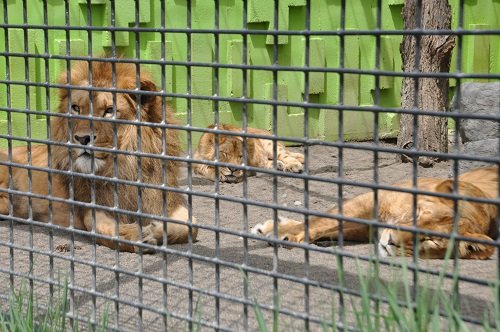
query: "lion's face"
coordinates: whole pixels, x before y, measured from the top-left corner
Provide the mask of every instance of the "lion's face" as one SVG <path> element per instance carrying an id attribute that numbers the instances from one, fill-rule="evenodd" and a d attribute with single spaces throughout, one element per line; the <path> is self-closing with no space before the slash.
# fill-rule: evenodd
<path id="1" fill-rule="evenodd" d="M 388 228 L 382 230 L 379 236 L 379 251 L 382 256 L 395 256 L 402 255 L 411 257 L 414 253 L 414 240 L 418 241 L 418 254 L 419 258 L 441 259 L 445 257 L 450 247 L 450 242 L 449 238 L 434 235 L 418 234 Z M 418 196 L 416 215 L 417 220 L 416 225 L 418 229 L 427 230 L 449 235 L 453 232 L 455 219 L 454 204 L 452 200 L 431 196 Z M 487 226 L 495 212 L 489 205 L 467 201 L 458 201 L 458 224 L 457 231 L 462 236 L 484 240 L 492 241 L 490 237 L 481 234 Z M 487 259 L 495 251 L 493 247 L 471 241 L 458 241 L 458 257 L 481 259 Z M 482 191 L 470 183 L 461 182 L 458 189 L 462 195 L 473 197 L 486 197 Z M 406 213 L 401 213 L 402 218 L 392 224 L 413 228 L 413 215 L 410 211 Z M 452 180 L 444 180 L 438 184 L 434 190 L 438 192 L 451 193 L 453 185 Z"/>
<path id="2" fill-rule="evenodd" d="M 414 252 L 413 241 L 414 236 L 411 232 L 407 232 L 391 229 L 384 229 L 381 233 L 379 239 L 379 251 L 382 257 L 391 256 L 412 256 Z M 443 258 L 446 253 L 447 248 L 447 244 L 442 237 L 416 235 L 418 243 L 418 251 L 419 249 L 418 258 Z"/>
<path id="3" fill-rule="evenodd" d="M 242 139 L 241 137 L 221 135 L 219 138 L 219 161 L 225 163 L 237 165 L 241 165 L 242 161 L 243 150 Z M 243 170 L 239 169 L 231 170 L 233 176 L 238 177 L 243 176 Z"/>
<path id="4" fill-rule="evenodd" d="M 417 220 L 416 224 L 419 229 L 426 229 L 439 232 L 448 233 L 453 229 L 453 210 L 441 200 L 435 197 L 424 196 L 419 199 L 417 206 L 416 216 Z M 406 232 L 395 229 L 383 229 L 379 236 L 379 245 L 380 253 L 384 256 L 396 256 L 398 255 L 413 256 L 413 241 L 415 237 L 411 232 Z M 433 258 L 435 249 L 437 249 L 435 240 L 443 238 L 433 238 L 428 236 L 416 234 L 416 238 L 419 243 L 419 257 Z M 409 227 L 413 227 L 413 213 L 409 210 L 399 214 L 400 220 L 391 220 L 389 223 L 400 226 Z"/>
<path id="5" fill-rule="evenodd" d="M 379 240 L 379 251 L 382 256 L 413 256 L 414 251 L 413 244 L 413 234 L 409 232 L 405 232 L 391 229 L 385 229 L 381 234 Z M 451 241 L 447 238 L 437 236 L 417 235 L 418 243 L 418 258 L 437 259 L 441 259 L 445 258 L 447 254 L 453 258 L 453 246 L 450 246 Z M 457 241 L 457 249 L 458 257 L 473 259 L 487 259 L 495 252 L 495 247 L 472 241 Z M 492 242 L 493 240 L 486 235 L 479 235 L 475 234 L 471 239 L 475 238 L 480 240 Z M 458 222 L 463 224 L 463 221 Z"/>
<path id="6" fill-rule="evenodd" d="M 114 107 L 112 94 L 108 92 L 92 92 L 93 96 L 93 102 L 91 107 L 89 92 L 81 90 L 74 90 L 68 97 L 67 106 L 69 106 L 71 114 L 80 116 L 89 117 L 89 120 L 79 118 L 71 119 L 69 125 L 72 133 L 70 138 L 72 143 L 82 148 L 72 148 L 71 155 L 75 170 L 84 173 L 98 173 L 101 168 L 105 166 L 111 157 L 110 153 L 103 151 L 94 150 L 87 147 L 96 147 L 100 148 L 111 149 L 117 144 L 113 142 L 114 131 L 112 123 L 99 120 L 104 119 L 112 119 L 116 108 L 116 118 L 120 118 L 124 116 L 129 117 L 130 110 L 131 106 L 124 96 L 116 96 L 116 106 Z"/>
<path id="7" fill-rule="evenodd" d="M 114 94 L 108 91 L 88 90 L 74 88 L 69 91 L 65 89 L 60 89 L 60 99 L 59 112 L 73 115 L 74 117 L 56 119 L 54 140 L 61 141 L 67 141 L 78 147 L 72 147 L 70 156 L 74 170 L 83 173 L 103 174 L 103 171 L 112 169 L 113 155 L 112 149 L 134 151 L 138 150 L 137 127 L 131 123 L 121 123 L 115 120 L 154 122 L 161 122 L 161 107 L 157 107 L 158 100 L 156 96 L 144 95 L 138 97 L 134 92 L 136 88 L 135 69 L 133 65 L 127 64 L 116 64 L 116 88 L 131 90 L 131 93 L 118 93 Z M 88 64 L 78 64 L 71 70 L 71 86 L 104 88 L 109 89 L 113 87 L 112 80 L 112 68 L 110 63 L 98 62 L 93 64 L 92 85 L 88 79 Z M 146 78 L 141 78 L 140 91 L 157 91 L 156 86 Z M 61 78 L 62 83 L 67 83 L 66 73 Z M 64 161 L 62 168 L 69 168 L 68 161 Z M 138 113 L 138 101 L 140 101 L 141 109 Z"/>

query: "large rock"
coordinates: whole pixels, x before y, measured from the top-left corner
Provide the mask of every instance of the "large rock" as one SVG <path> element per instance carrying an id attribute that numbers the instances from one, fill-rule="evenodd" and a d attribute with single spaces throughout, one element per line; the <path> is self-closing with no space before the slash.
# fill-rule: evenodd
<path id="1" fill-rule="evenodd" d="M 471 115 L 472 118 L 475 115 L 491 115 L 500 117 L 500 82 L 496 83 L 463 83 L 461 86 L 461 98 L 459 103 L 460 113 Z M 487 139 L 500 138 L 500 130 L 499 121 L 482 120 L 476 119 L 464 119 L 460 121 L 460 135 L 463 143 L 478 141 Z M 451 105 L 452 109 L 455 105 L 455 95 Z"/>
<path id="2" fill-rule="evenodd" d="M 498 138 L 469 142 L 463 144 L 461 153 L 468 156 L 485 157 L 498 157 L 500 139 Z M 459 163 L 459 168 L 462 173 L 469 170 L 479 167 L 486 166 L 491 166 L 495 164 L 480 161 L 460 160 Z M 453 166 L 451 166 L 450 175 L 453 169 Z"/>

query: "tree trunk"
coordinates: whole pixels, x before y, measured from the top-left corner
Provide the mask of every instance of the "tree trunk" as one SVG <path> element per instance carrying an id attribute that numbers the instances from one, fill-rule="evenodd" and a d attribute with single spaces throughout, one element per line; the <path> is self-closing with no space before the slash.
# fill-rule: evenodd
<path id="1" fill-rule="evenodd" d="M 449 72 L 452 52 L 455 42 L 454 36 L 446 35 L 424 35 L 420 37 L 413 35 L 405 35 L 400 46 L 404 72 L 418 71 L 424 73 Z M 418 116 L 417 138 L 413 138 L 414 114 L 402 114 L 400 121 L 400 131 L 397 142 L 398 147 L 404 149 L 414 148 L 421 151 L 447 152 L 448 145 L 447 132 L 447 117 Z M 449 80 L 445 78 L 419 78 L 404 77 L 402 86 L 401 106 L 404 110 L 417 108 L 424 111 L 443 112 L 448 110 L 448 98 Z M 404 30 L 411 30 L 418 28 L 430 30 L 451 29 L 451 9 L 447 0 L 421 0 L 421 10 L 420 25 L 417 24 L 417 0 L 406 0 L 402 13 L 404 21 Z M 430 167 L 440 158 L 419 157 L 418 161 L 422 166 Z M 420 60 L 416 59 L 417 38 L 420 38 L 419 53 Z M 412 161 L 410 157 L 402 154 L 401 158 L 403 162 Z M 415 101 L 415 83 L 418 83 L 417 100 Z"/>

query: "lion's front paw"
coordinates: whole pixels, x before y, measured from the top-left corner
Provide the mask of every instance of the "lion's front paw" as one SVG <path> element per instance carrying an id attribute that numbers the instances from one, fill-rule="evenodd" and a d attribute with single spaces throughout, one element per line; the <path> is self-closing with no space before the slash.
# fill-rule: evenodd
<path id="1" fill-rule="evenodd" d="M 221 177 L 221 182 L 230 183 L 239 183 L 243 181 L 243 177 L 240 177 L 232 175 L 227 175 L 229 176 L 224 176 L 224 178 Z"/>
<path id="2" fill-rule="evenodd" d="M 299 173 L 303 172 L 304 166 L 302 165 L 304 164 L 299 161 L 295 159 L 288 161 L 287 165 L 286 163 L 285 166 L 284 171 L 288 172 Z"/>
<path id="3" fill-rule="evenodd" d="M 277 165 L 278 169 L 283 171 L 286 172 L 301 173 L 303 170 L 303 163 L 298 160 L 292 157 L 288 157 L 282 160 L 278 160 Z"/>
<path id="4" fill-rule="evenodd" d="M 231 171 L 228 167 L 220 167 L 219 170 L 219 180 L 222 182 L 227 182 L 227 178 L 231 176 L 232 172 Z"/>
<path id="5" fill-rule="evenodd" d="M 225 167 L 221 167 L 219 171 L 219 178 L 220 182 L 231 183 L 238 183 L 242 182 L 243 178 L 243 171 L 239 170 L 233 170 L 229 168 Z"/>
<path id="6" fill-rule="evenodd" d="M 294 158 L 299 162 L 303 164 L 305 160 L 304 154 L 300 153 L 291 153 L 290 156 Z"/>
<path id="7" fill-rule="evenodd" d="M 162 243 L 163 237 L 163 223 L 155 221 L 147 225 L 142 227 L 142 243 L 153 245 L 158 245 Z M 146 248 L 142 248 L 142 252 L 147 253 L 151 253 L 155 251 L 152 249 Z M 137 247 L 135 246 L 136 252 L 140 249 Z"/>

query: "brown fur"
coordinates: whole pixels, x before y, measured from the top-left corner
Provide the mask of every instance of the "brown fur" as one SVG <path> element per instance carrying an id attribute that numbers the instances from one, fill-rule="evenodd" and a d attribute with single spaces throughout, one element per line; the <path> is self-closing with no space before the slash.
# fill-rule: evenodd
<path id="1" fill-rule="evenodd" d="M 459 214 L 458 231 L 460 235 L 471 239 L 471 241 L 460 241 L 458 245 L 458 257 L 468 259 L 488 259 L 494 252 L 494 246 L 472 242 L 476 239 L 492 241 L 495 236 L 495 220 L 497 213 L 496 205 L 460 200 L 458 208 Z M 433 196 L 417 195 L 417 228 L 448 234 L 452 233 L 454 220 L 454 204 L 452 200 Z M 413 226 L 413 195 L 394 191 L 380 190 L 378 196 L 378 220 L 384 223 L 409 227 Z M 494 199 L 498 194 L 498 172 L 496 167 L 480 168 L 460 175 L 458 186 L 459 194 L 468 197 Z M 413 256 L 413 233 L 390 229 L 384 229 L 379 235 L 379 252 L 386 256 L 401 255 Z M 352 218 L 373 219 L 374 196 L 372 192 L 368 192 L 343 203 L 343 216 Z M 309 241 L 314 242 L 324 238 L 337 239 L 339 224 L 336 219 L 313 217 L 309 221 Z M 419 235 L 419 257 L 424 258 L 444 258 L 449 244 L 449 239 L 436 236 Z M 278 238 L 294 242 L 305 242 L 304 223 L 284 218 L 278 222 Z M 422 178 L 418 180 L 418 190 L 446 193 L 453 193 L 453 179 Z M 359 223 L 343 222 L 343 238 L 349 241 L 368 241 L 370 237 L 369 227 Z M 272 219 L 253 228 L 252 232 L 270 237 L 274 235 Z M 407 181 L 394 185 L 401 188 L 412 188 L 412 181 Z M 327 213 L 338 214 L 338 209 L 331 209 Z"/>
<path id="2" fill-rule="evenodd" d="M 273 141 L 271 140 L 256 138 L 247 138 L 247 162 L 248 166 L 273 169 Z M 243 161 L 243 138 L 240 136 L 234 136 L 221 134 L 218 136 L 219 150 L 219 162 L 227 163 L 237 165 L 242 165 Z M 277 145 L 277 167 L 281 170 L 291 172 L 301 172 L 303 169 L 304 155 L 288 151 L 283 144 L 278 142 Z M 194 157 L 197 160 L 205 160 L 214 161 L 216 156 L 215 151 L 215 134 L 211 133 L 206 133 L 202 135 Z M 219 167 L 219 180 L 222 182 L 241 182 L 244 174 L 243 170 L 229 167 Z M 214 181 L 215 179 L 215 167 L 202 164 L 195 164 L 194 169 L 195 173 Z M 237 128 L 229 124 L 219 124 L 218 129 L 239 133 L 243 132 L 241 128 Z M 247 133 L 270 136 L 273 134 L 265 130 L 253 128 L 247 128 Z M 210 125 L 209 128 L 213 129 L 215 125 Z"/>
<path id="3" fill-rule="evenodd" d="M 66 199 L 70 197 L 68 188 L 73 188 L 75 201 L 91 203 L 92 181 L 77 174 L 94 174 L 101 177 L 115 177 L 121 180 L 176 187 L 179 173 L 178 165 L 170 160 L 166 161 L 166 178 L 162 173 L 162 161 L 157 158 L 140 158 L 141 179 L 138 170 L 138 157 L 121 154 L 116 154 L 118 173 L 114 174 L 114 154 L 106 151 L 93 151 L 87 147 L 114 149 L 113 134 L 115 125 L 117 133 L 117 151 L 139 151 L 138 128 L 141 133 L 140 152 L 161 155 L 164 142 L 166 146 L 166 155 L 178 156 L 181 147 L 175 131 L 167 129 L 163 134 L 162 129 L 145 126 L 138 127 L 133 124 L 115 124 L 98 120 L 102 118 L 111 118 L 113 114 L 113 97 L 110 92 L 92 91 L 93 107 L 93 120 L 58 117 L 51 118 L 52 141 L 81 145 L 70 149 L 65 146 L 52 146 L 52 168 L 76 172 L 74 176 L 52 175 L 52 196 Z M 119 224 L 119 238 L 156 244 L 163 241 L 163 223 L 145 218 L 141 219 L 121 213 L 111 213 L 101 209 L 95 209 L 95 224 L 92 209 L 75 206 L 74 227 L 112 237 L 115 236 L 115 222 Z M 115 185 L 118 193 L 117 206 L 121 210 L 138 212 L 139 192 L 142 196 L 141 209 L 143 213 L 162 216 L 164 204 L 162 191 L 125 184 L 116 185 L 106 180 L 95 180 L 95 205 L 113 207 Z M 136 67 L 132 64 L 116 63 L 116 88 L 132 90 L 130 94 L 116 93 L 116 119 L 136 121 L 137 94 L 132 93 L 136 88 Z M 112 64 L 103 62 L 92 62 L 92 82 L 89 82 L 88 63 L 80 62 L 71 68 L 71 85 L 112 88 Z M 62 87 L 60 91 L 59 113 L 90 116 L 89 91 L 74 89 L 70 92 Z M 162 102 L 159 96 L 141 95 L 140 99 L 141 105 L 140 118 L 142 122 L 160 123 L 162 119 Z M 166 197 L 168 216 L 187 223 L 189 219 L 184 198 L 179 193 L 167 192 Z M 168 222 L 167 229 L 167 243 L 182 243 L 188 240 L 189 226 Z M 70 204 L 56 203 L 53 209 L 53 223 L 69 227 L 70 219 Z M 46 172 L 33 172 L 32 193 L 48 196 L 48 177 Z M 14 189 L 29 193 L 27 171 L 20 168 L 12 167 Z M 48 200 L 34 199 L 33 204 L 33 217 L 38 220 L 49 221 Z M 32 165 L 46 168 L 48 164 L 46 146 L 32 146 Z M 19 195 L 12 200 L 14 215 L 26 218 L 28 213 L 27 197 Z M 140 91 L 158 91 L 146 73 L 140 72 Z M 13 161 L 22 164 L 28 164 L 26 147 L 13 149 Z M 7 188 L 9 183 L 8 168 L 0 165 L 0 187 Z M 8 195 L 0 192 L 0 213 L 8 214 Z M 167 105 L 165 123 L 175 123 L 172 109 Z M 98 239 L 99 243 L 114 248 L 117 242 L 111 239 Z M 135 251 L 136 247 L 128 245 L 120 245 L 120 250 Z M 142 240 L 139 236 L 138 221 L 142 224 Z M 67 77 L 65 72 L 59 82 L 65 85 Z M 197 235 L 197 228 L 192 228 L 193 241 Z M 86 137 L 91 141 L 80 141 Z M 92 131 L 95 138 L 90 138 Z M 0 158 L 7 160 L 5 155 Z"/>

